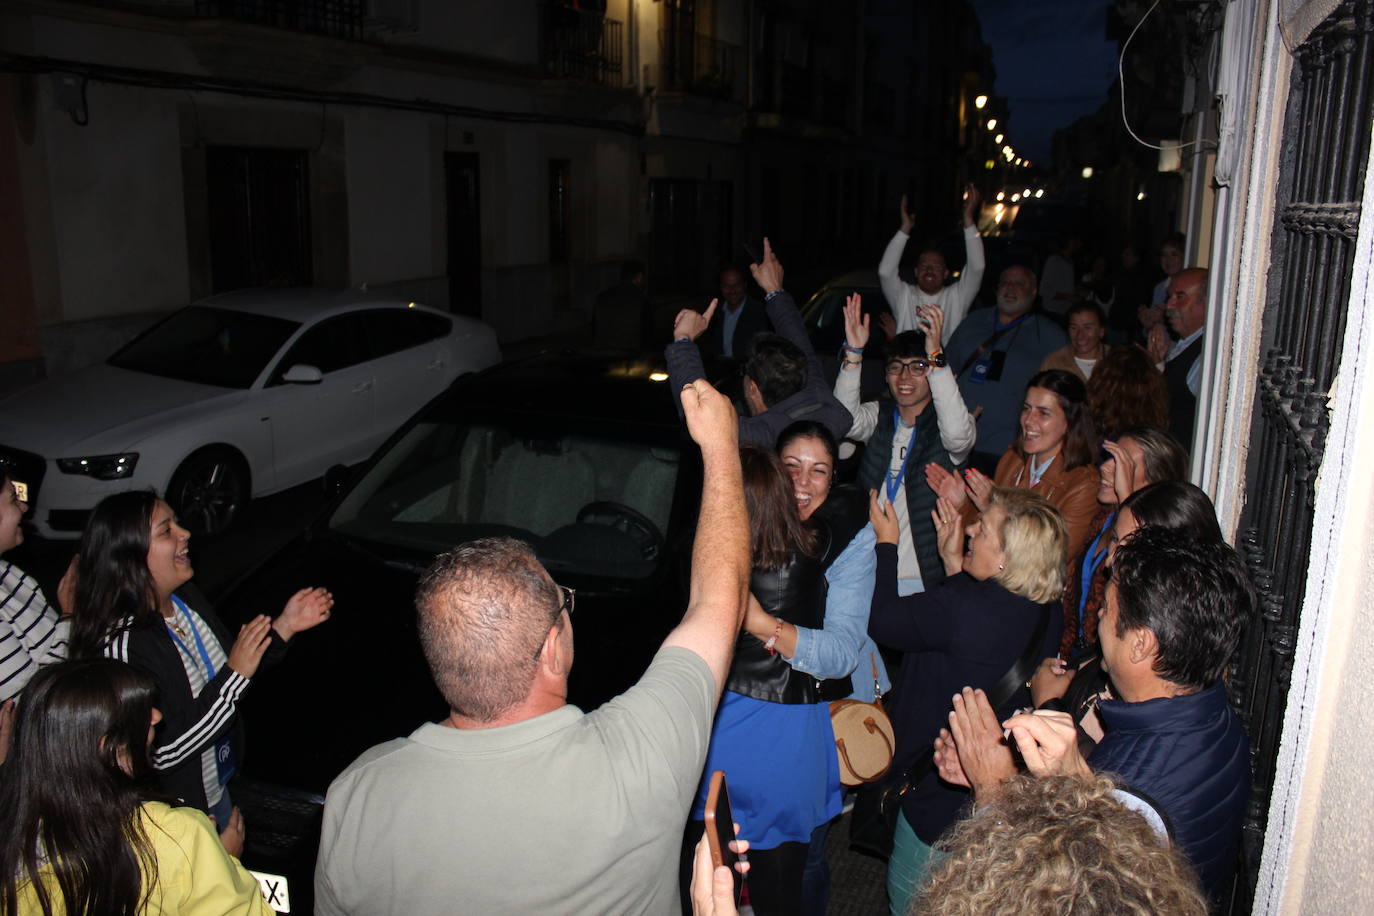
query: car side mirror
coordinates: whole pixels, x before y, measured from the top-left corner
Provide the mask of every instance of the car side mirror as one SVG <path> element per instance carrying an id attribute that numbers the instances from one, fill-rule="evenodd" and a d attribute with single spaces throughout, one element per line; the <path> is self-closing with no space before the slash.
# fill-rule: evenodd
<path id="1" fill-rule="evenodd" d="M 351 476 L 351 469 L 342 464 L 337 464 L 328 468 L 323 477 L 323 486 L 326 496 L 333 497 L 342 494 L 346 488 Z"/>
<path id="2" fill-rule="evenodd" d="M 301 384 L 319 384 L 322 380 L 322 374 L 319 368 L 305 364 L 294 364 L 283 374 L 282 379 L 285 383 Z"/>

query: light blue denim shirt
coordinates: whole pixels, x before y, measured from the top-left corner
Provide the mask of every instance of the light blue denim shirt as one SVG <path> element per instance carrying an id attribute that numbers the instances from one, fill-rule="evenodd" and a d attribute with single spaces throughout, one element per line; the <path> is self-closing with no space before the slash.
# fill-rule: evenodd
<path id="1" fill-rule="evenodd" d="M 875 660 L 882 692 L 886 693 L 891 686 L 881 655 L 867 632 L 876 570 L 875 536 L 871 524 L 859 531 L 826 572 L 828 588 L 824 625 L 821 629 L 797 627 L 797 647 L 790 663 L 793 668 L 821 679 L 853 675 L 854 699 L 870 702 L 874 699 L 871 657 Z"/>

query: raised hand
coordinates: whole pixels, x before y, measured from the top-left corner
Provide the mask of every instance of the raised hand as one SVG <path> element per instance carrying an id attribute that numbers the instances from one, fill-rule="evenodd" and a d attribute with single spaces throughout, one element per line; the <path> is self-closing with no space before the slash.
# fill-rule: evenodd
<path id="1" fill-rule="evenodd" d="M 783 289 L 783 269 L 772 249 L 769 239 L 765 237 L 763 241 L 764 254 L 762 262 L 750 265 L 751 274 L 756 282 L 766 294 Z"/>
<path id="2" fill-rule="evenodd" d="M 948 729 L 942 728 L 934 743 L 934 762 L 940 778 L 953 785 L 972 788 L 958 756 L 957 747 Z"/>
<path id="3" fill-rule="evenodd" d="M 272 619 L 265 615 L 259 615 L 242 626 L 227 659 L 228 666 L 244 678 L 251 678 L 255 675 L 262 657 L 270 643 L 270 631 L 272 627 Z"/>
<path id="4" fill-rule="evenodd" d="M 936 509 L 930 513 L 936 529 L 938 551 L 948 575 L 954 575 L 962 570 L 964 535 L 961 516 L 956 508 L 946 499 L 938 498 Z"/>
<path id="5" fill-rule="evenodd" d="M 866 346 L 870 337 L 869 316 L 862 313 L 861 296 L 857 293 L 852 293 L 847 298 L 843 311 L 845 326 L 846 340 L 850 347 L 861 350 Z"/>
<path id="6" fill-rule="evenodd" d="M 1044 659 L 1030 679 L 1030 688 L 1033 704 L 1039 706 L 1050 700 L 1063 697 L 1073 677 L 1073 672 L 1065 667 L 1065 663 L 1058 656 Z"/>
<path id="7" fill-rule="evenodd" d="M 1142 478 L 1142 470 L 1135 462 L 1130 454 L 1115 441 L 1105 439 L 1102 446 L 1112 457 L 1114 465 L 1113 472 L 1113 488 L 1118 504 L 1126 500 L 1139 486 L 1143 486 L 1145 482 Z"/>
<path id="8" fill-rule="evenodd" d="M 967 492 L 964 485 L 955 473 L 933 462 L 926 465 L 925 472 L 927 484 L 936 493 L 938 497 L 947 501 L 956 509 L 961 508 L 967 500 Z"/>
<path id="9" fill-rule="evenodd" d="M 724 449 L 738 451 L 738 423 L 737 416 L 731 401 L 704 379 L 698 379 L 684 386 L 681 393 L 681 401 L 689 432 L 695 442 L 705 451 L 709 449 Z"/>
<path id="10" fill-rule="evenodd" d="M 1012 752 L 1003 739 L 1004 731 L 984 692 L 966 687 L 952 698 L 953 709 L 949 716 L 950 729 L 962 767 L 970 784 L 979 797 L 979 804 L 985 803 L 1003 781 L 1015 775 L 1017 768 Z"/>
<path id="11" fill-rule="evenodd" d="M 673 339 L 678 340 L 685 337 L 695 341 L 705 332 L 716 310 L 719 300 L 713 298 L 704 313 L 698 312 L 693 309 L 682 309 L 675 318 L 673 330 Z"/>
<path id="12" fill-rule="evenodd" d="M 870 521 L 873 526 L 877 543 L 884 543 L 897 544 L 899 540 L 899 525 L 893 507 L 884 499 L 880 499 L 878 490 L 874 489 L 870 491 Z"/>
<path id="13" fill-rule="evenodd" d="M 282 612 L 274 622 L 273 627 L 284 640 L 290 640 L 295 634 L 316 626 L 329 618 L 334 602 L 332 594 L 325 589 L 316 587 L 303 589 L 295 593 L 287 602 Z"/>
<path id="14" fill-rule="evenodd" d="M 1077 733 L 1072 717 L 1067 713 L 1038 710 L 1032 713 L 1019 714 L 1002 723 L 1012 732 L 1028 769 L 1036 776 L 1069 775 L 1091 775 L 1091 770 L 1078 749 Z"/>
<path id="15" fill-rule="evenodd" d="M 909 236 L 913 230 L 914 224 L 914 218 L 908 207 L 908 199 L 907 195 L 903 194 L 900 201 L 900 230 L 905 234 Z"/>
<path id="16" fill-rule="evenodd" d="M 981 200 L 981 194 L 973 183 L 968 183 L 966 187 L 966 197 L 963 210 L 964 226 L 975 226 Z"/>
<path id="17" fill-rule="evenodd" d="M 1158 364 L 1164 362 L 1168 353 L 1170 342 L 1163 323 L 1155 323 L 1149 330 L 1147 337 L 1146 351 L 1153 363 Z"/>
<path id="18" fill-rule="evenodd" d="M 917 307 L 918 323 L 922 326 L 925 336 L 925 345 L 927 356 L 933 356 L 942 352 L 942 336 L 944 324 L 944 311 L 940 306 L 931 304 Z"/>
<path id="19" fill-rule="evenodd" d="M 990 504 L 991 494 L 994 487 L 993 481 L 975 468 L 970 468 L 965 471 L 965 480 L 969 495 L 976 508 L 981 512 L 985 512 Z"/>

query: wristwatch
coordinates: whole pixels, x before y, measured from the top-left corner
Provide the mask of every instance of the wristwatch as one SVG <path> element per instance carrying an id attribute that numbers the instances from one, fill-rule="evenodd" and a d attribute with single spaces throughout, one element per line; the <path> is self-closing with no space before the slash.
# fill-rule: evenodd
<path id="1" fill-rule="evenodd" d="M 942 351 L 926 357 L 926 361 L 932 366 L 939 368 L 943 368 L 947 366 L 947 360 Z"/>

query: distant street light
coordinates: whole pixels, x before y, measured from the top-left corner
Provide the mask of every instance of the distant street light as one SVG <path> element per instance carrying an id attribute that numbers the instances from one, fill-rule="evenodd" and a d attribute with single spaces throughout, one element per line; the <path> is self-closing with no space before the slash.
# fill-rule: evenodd
<path id="1" fill-rule="evenodd" d="M 1001 144 L 1004 138 L 1004 134 L 998 133 L 994 138 L 994 143 Z"/>
<path id="2" fill-rule="evenodd" d="M 1019 194 L 1013 194 L 1011 198 L 1011 202 L 1015 203 L 1020 201 L 1021 197 Z"/>
<path id="3" fill-rule="evenodd" d="M 991 170 L 995 168 L 995 162 L 992 158 L 985 161 L 985 170 Z"/>
<path id="4" fill-rule="evenodd" d="M 1136 196 L 1137 201 L 1143 201 L 1146 197 L 1146 193 L 1142 189 Z"/>
<path id="5" fill-rule="evenodd" d="M 996 201 L 1003 201 L 1005 198 L 1005 194 L 1003 191 L 999 191 L 996 196 Z"/>
<path id="6" fill-rule="evenodd" d="M 1044 189 L 1037 189 L 1034 195 L 1037 199 L 1044 197 Z"/>
<path id="7" fill-rule="evenodd" d="M 975 108 L 980 110 L 984 108 L 988 101 L 988 96 L 984 95 L 978 95 L 974 100 Z"/>
<path id="8" fill-rule="evenodd" d="M 1021 192 L 1023 197 L 1030 198 L 1032 193 L 1030 189 L 1025 189 Z"/>
<path id="9" fill-rule="evenodd" d="M 998 123 L 996 118 L 987 120 L 987 129 L 991 131 L 995 129 Z"/>
<path id="10" fill-rule="evenodd" d="M 1004 155 L 1010 155 L 1014 152 L 1010 146 L 1003 146 L 1002 151 Z"/>
<path id="11" fill-rule="evenodd" d="M 1082 170 L 1081 174 L 1083 179 L 1089 179 L 1093 177 L 1094 172 L 1092 166 L 1085 166 Z"/>

